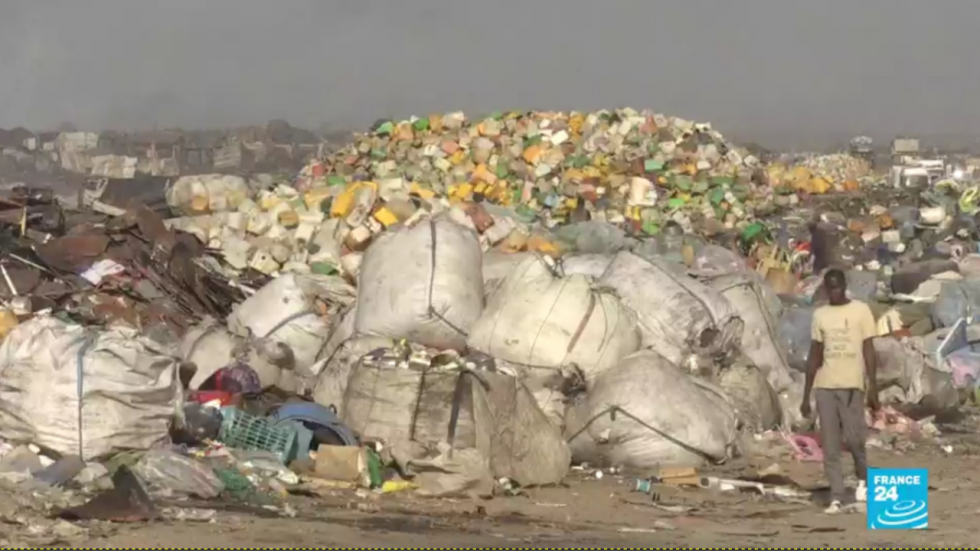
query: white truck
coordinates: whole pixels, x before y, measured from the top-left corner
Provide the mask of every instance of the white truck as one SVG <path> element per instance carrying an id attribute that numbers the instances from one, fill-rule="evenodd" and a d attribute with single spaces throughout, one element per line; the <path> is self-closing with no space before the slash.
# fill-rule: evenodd
<path id="1" fill-rule="evenodd" d="M 890 183 L 896 188 L 917 187 L 927 187 L 948 176 L 948 167 L 943 159 L 921 159 L 907 156 L 899 158 L 898 163 L 892 166 Z"/>
<path id="2" fill-rule="evenodd" d="M 906 157 L 920 157 L 920 144 L 918 138 L 910 137 L 897 137 L 892 141 L 891 152 L 893 158 Z"/>

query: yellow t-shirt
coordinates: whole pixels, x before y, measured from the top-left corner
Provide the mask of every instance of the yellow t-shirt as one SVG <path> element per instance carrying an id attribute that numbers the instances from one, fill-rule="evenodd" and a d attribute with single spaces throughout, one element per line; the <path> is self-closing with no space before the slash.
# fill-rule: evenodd
<path id="1" fill-rule="evenodd" d="M 863 355 L 863 341 L 877 335 L 875 319 L 867 304 L 853 300 L 847 304 L 838 306 L 830 305 L 820 306 L 814 313 L 811 339 L 824 344 L 823 365 L 817 371 L 813 388 L 840 389 L 865 389 L 866 368 Z"/>

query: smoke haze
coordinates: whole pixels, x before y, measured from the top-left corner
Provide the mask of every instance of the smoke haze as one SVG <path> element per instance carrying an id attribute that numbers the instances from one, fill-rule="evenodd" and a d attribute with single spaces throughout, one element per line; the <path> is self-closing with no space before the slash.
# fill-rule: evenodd
<path id="1" fill-rule="evenodd" d="M 459 109 L 478 113 L 504 109 L 591 109 L 628 105 L 711 122 L 726 134 L 770 143 L 835 139 L 864 132 L 883 139 L 896 133 L 969 134 L 980 127 L 980 73 L 968 57 L 980 50 L 980 3 L 963 0 L 932 2 L 905 0 L 738 1 L 430 0 L 170 0 L 161 3 L 126 0 L 6 0 L 0 10 L 0 127 L 53 128 L 65 120 L 85 128 L 209 127 L 261 123 L 277 117 L 308 128 L 324 123 L 361 127 L 378 118 Z"/>

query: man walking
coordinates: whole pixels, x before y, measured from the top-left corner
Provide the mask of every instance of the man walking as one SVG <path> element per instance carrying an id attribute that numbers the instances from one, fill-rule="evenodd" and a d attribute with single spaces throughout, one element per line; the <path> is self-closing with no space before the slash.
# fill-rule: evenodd
<path id="1" fill-rule="evenodd" d="M 812 339 L 801 412 L 806 419 L 811 416 L 810 395 L 813 388 L 819 420 L 825 471 L 831 488 L 831 503 L 826 512 L 835 513 L 841 510 L 846 491 L 841 462 L 841 443 L 846 444 L 853 458 L 858 485 L 855 495 L 856 501 L 865 501 L 867 497 L 867 477 L 865 399 L 873 410 L 879 409 L 876 381 L 876 357 L 872 339 L 877 335 L 874 317 L 867 304 L 846 297 L 846 277 L 840 269 L 830 269 L 824 277 L 824 286 L 830 304 L 817 308 L 813 316 Z"/>

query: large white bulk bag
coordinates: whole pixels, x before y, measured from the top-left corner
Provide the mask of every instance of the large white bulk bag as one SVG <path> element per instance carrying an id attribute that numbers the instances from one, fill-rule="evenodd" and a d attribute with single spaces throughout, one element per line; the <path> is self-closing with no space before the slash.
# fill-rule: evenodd
<path id="1" fill-rule="evenodd" d="M 637 313 L 642 337 L 642 347 L 653 349 L 675 364 L 682 364 L 691 353 L 708 356 L 735 352 L 741 335 L 743 323 L 735 309 L 721 294 L 685 274 L 662 259 L 656 258 L 646 259 L 628 252 L 619 252 L 599 281 L 600 285 L 614 289 L 624 304 Z"/>
<path id="2" fill-rule="evenodd" d="M 494 295 L 483 314 L 472 328 L 468 342 L 471 348 L 503 360 L 526 366 L 555 369 L 575 363 L 589 381 L 603 371 L 615 365 L 625 356 L 639 349 L 640 339 L 635 315 L 621 304 L 617 297 L 596 287 L 592 278 L 580 275 L 561 277 L 552 272 L 538 258 L 530 257 L 521 264 Z"/>
<path id="3" fill-rule="evenodd" d="M 333 407 L 341 417 L 344 413 L 344 398 L 350 379 L 351 373 L 362 357 L 369 353 L 382 348 L 388 348 L 394 344 L 392 340 L 386 337 L 364 336 L 362 337 L 353 337 L 343 342 L 331 355 L 324 358 L 317 364 L 323 367 L 318 371 L 316 382 L 312 396 L 315 402 L 326 407 Z"/>
<path id="4" fill-rule="evenodd" d="M 457 451 L 472 450 L 485 458 L 494 478 L 509 478 L 524 487 L 559 483 L 567 473 L 570 463 L 570 453 L 559 428 L 550 423 L 527 390 L 516 378 L 504 374 L 484 371 L 392 368 L 371 364 L 367 358 L 357 364 L 351 374 L 345 396 L 342 420 L 365 440 L 382 440 L 398 462 L 411 467 L 413 460 L 428 456 L 438 447 L 447 445 Z"/>
<path id="5" fill-rule="evenodd" d="M 340 313 L 355 301 L 356 290 L 341 278 L 336 276 L 288 273 L 280 276 L 260 289 L 256 293 L 234 308 L 227 322 L 230 330 L 240 336 L 268 340 L 286 345 L 292 351 L 295 362 L 294 368 L 301 374 L 306 373 L 316 361 L 332 332 L 332 327 L 340 321 Z M 322 299 L 328 307 L 328 312 L 320 311 L 315 302 L 316 297 Z"/>
<path id="6" fill-rule="evenodd" d="M 716 384 L 728 394 L 743 425 L 756 432 L 761 432 L 775 428 L 781 423 L 783 416 L 778 393 L 774 390 L 761 370 L 744 357 L 742 360 L 721 369 L 716 378 Z"/>
<path id="7" fill-rule="evenodd" d="M 563 275 L 585 275 L 599 279 L 612 262 L 614 256 L 606 254 L 581 254 L 563 257 L 560 262 L 560 268 Z"/>
<path id="8" fill-rule="evenodd" d="M 490 444 L 490 423 L 482 422 L 490 417 L 485 400 L 475 399 L 472 393 L 479 392 L 479 386 L 459 379 L 467 376 L 459 372 L 390 367 L 374 361 L 370 358 L 361 358 L 350 372 L 348 385 L 345 391 L 341 417 L 345 424 L 367 441 L 379 441 L 389 449 L 396 460 L 403 463 L 410 458 L 420 456 L 429 447 L 448 438 L 454 398 L 458 384 L 466 384 L 468 398 L 460 406 L 453 436 L 455 446 L 462 448 L 475 447 L 489 457 Z"/>
<path id="9" fill-rule="evenodd" d="M 234 360 L 236 351 L 240 349 L 245 343 L 245 339 L 230 332 L 225 326 L 210 318 L 206 318 L 196 325 L 188 329 L 181 341 L 178 352 L 181 359 L 196 365 L 196 371 L 188 385 L 189 389 L 197 389 L 215 373 L 228 365 Z"/>
<path id="10" fill-rule="evenodd" d="M 371 245 L 364 256 L 358 279 L 358 305 L 355 324 L 356 332 L 407 340 L 438 349 L 461 349 L 465 347 L 467 334 L 482 312 L 484 300 L 482 273 L 482 252 L 476 233 L 444 218 L 436 218 L 412 227 L 384 234 Z"/>
<path id="11" fill-rule="evenodd" d="M 535 253 L 509 253 L 491 250 L 483 254 L 482 273 L 484 285 L 484 292 L 488 302 L 493 294 L 503 283 L 506 278 L 513 273 L 516 268 L 528 258 L 535 256 Z"/>
<path id="12" fill-rule="evenodd" d="M 51 317 L 37 317 L 14 328 L 0 346 L 0 436 L 12 443 L 35 444 L 42 448 L 61 455 L 76 454 L 86 461 L 123 451 L 146 449 L 167 438 L 170 424 L 182 399 L 178 360 L 157 350 L 158 345 L 133 329 L 123 328 L 101 331 L 67 323 Z"/>
<path id="13" fill-rule="evenodd" d="M 496 369 L 500 372 L 517 378 L 531 394 L 538 407 L 553 425 L 559 428 L 563 426 L 567 398 L 565 394 L 566 387 L 571 386 L 572 381 L 579 382 L 575 377 L 580 377 L 580 373 L 571 369 L 567 370 L 548 368 L 535 368 L 512 363 L 499 358 L 495 358 Z"/>
<path id="14" fill-rule="evenodd" d="M 710 462 L 721 462 L 729 457 L 734 448 L 737 437 L 737 417 L 731 402 L 722 390 L 683 371 L 655 352 L 644 350 L 628 357 L 618 366 L 601 374 L 585 398 L 571 406 L 566 417 L 565 433 L 576 462 L 647 469 L 663 466 L 697 466 Z"/>
<path id="15" fill-rule="evenodd" d="M 373 336 L 358 336 L 354 329 L 356 305 L 344 314 L 341 321 L 333 330 L 317 361 L 309 370 L 310 374 L 315 380 L 312 396 L 315 402 L 326 407 L 333 407 L 339 415 L 343 415 L 343 402 L 351 371 L 364 355 L 378 349 L 391 347 L 395 342 L 390 338 Z"/>
<path id="16" fill-rule="evenodd" d="M 741 350 L 765 375 L 770 384 L 777 392 L 789 386 L 792 382 L 788 361 L 779 343 L 779 319 L 772 316 L 769 306 L 769 300 L 761 283 L 749 274 L 739 273 L 713 278 L 709 283 L 710 287 L 722 294 L 738 313 L 744 323 L 741 341 Z"/>
<path id="17" fill-rule="evenodd" d="M 196 369 L 188 385 L 189 389 L 198 389 L 218 371 L 238 361 L 246 363 L 256 374 L 262 389 L 277 386 L 285 390 L 292 390 L 295 385 L 295 357 L 291 348 L 272 339 L 248 339 L 235 334 L 212 319 L 208 318 L 189 329 L 179 344 L 178 355 L 183 361 L 193 364 Z"/>

